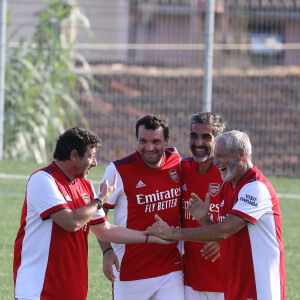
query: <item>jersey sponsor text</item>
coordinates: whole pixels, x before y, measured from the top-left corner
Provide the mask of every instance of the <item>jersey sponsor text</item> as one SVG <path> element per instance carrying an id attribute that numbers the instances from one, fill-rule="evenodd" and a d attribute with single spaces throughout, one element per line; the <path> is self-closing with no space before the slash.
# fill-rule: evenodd
<path id="1" fill-rule="evenodd" d="M 173 188 L 169 190 L 164 191 L 160 191 L 156 190 L 156 192 L 152 194 L 140 194 L 136 195 L 137 203 L 137 204 L 141 205 L 145 205 L 145 212 L 150 212 L 168 209 L 169 208 L 178 206 L 177 205 L 177 197 L 179 197 L 181 193 L 181 188 L 179 187 L 177 188 Z"/>

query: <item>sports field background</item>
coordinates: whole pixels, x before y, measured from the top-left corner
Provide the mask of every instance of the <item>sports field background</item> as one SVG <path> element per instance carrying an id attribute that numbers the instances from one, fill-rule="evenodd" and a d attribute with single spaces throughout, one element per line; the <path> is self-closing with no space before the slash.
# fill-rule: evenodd
<path id="1" fill-rule="evenodd" d="M 32 163 L 8 161 L 0 161 L 0 226 L 1 230 L 0 247 L 0 299 L 3 300 L 13 299 L 13 276 L 12 272 L 13 252 L 13 244 L 19 227 L 20 215 L 24 199 L 24 193 L 28 176 L 43 165 L 39 165 Z M 282 215 L 282 225 L 283 237 L 285 248 L 285 259 L 287 278 L 287 300 L 295 300 L 300 299 L 300 290 L 299 286 L 300 274 L 300 235 L 299 231 L 300 225 L 300 179 L 292 179 L 271 177 L 270 179 L 279 195 Z M 102 300 L 111 299 L 111 284 L 105 277 L 102 272 L 102 255 L 96 239 L 92 233 L 90 233 L 89 240 L 89 287 L 88 300 Z M 90 173 L 89 178 L 93 183 L 97 191 L 99 183 L 104 171 L 104 167 L 97 167 Z"/>

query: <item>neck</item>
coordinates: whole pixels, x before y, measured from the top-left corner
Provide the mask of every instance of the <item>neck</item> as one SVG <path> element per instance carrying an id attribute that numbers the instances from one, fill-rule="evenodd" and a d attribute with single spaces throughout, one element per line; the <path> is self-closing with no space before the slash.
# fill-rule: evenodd
<path id="1" fill-rule="evenodd" d="M 74 183 L 75 179 L 75 177 L 71 175 L 65 162 L 63 161 L 54 160 L 54 163 L 61 171 L 66 177 L 70 183 Z"/>
<path id="2" fill-rule="evenodd" d="M 235 189 L 237 185 L 240 180 L 245 174 L 249 172 L 249 171 L 253 166 L 252 162 L 246 162 L 237 167 L 236 175 L 232 180 L 231 185 L 232 183 L 232 188 Z"/>
<path id="3" fill-rule="evenodd" d="M 198 162 L 197 168 L 197 172 L 201 175 L 205 174 L 206 173 L 213 162 L 214 158 L 212 157 L 211 157 L 206 160 L 202 162 Z"/>

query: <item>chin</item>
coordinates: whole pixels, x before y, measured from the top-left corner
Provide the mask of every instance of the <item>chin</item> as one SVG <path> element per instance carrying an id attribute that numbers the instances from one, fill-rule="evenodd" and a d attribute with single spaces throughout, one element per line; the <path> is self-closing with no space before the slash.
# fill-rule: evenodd
<path id="1" fill-rule="evenodd" d="M 203 162 L 209 159 L 211 157 L 208 156 L 202 157 L 194 155 L 193 156 L 194 160 L 199 163 L 202 162 Z"/>
<path id="2" fill-rule="evenodd" d="M 144 162 L 151 165 L 155 165 L 159 163 L 159 160 L 145 160 Z"/>
<path id="3" fill-rule="evenodd" d="M 222 180 L 225 182 L 231 181 L 233 178 L 233 174 L 230 172 L 228 172 L 224 175 L 221 174 Z"/>
<path id="4" fill-rule="evenodd" d="M 222 176 L 222 180 L 225 182 L 227 182 L 231 181 L 231 178 L 230 177 L 226 177 L 225 175 L 224 179 Z"/>

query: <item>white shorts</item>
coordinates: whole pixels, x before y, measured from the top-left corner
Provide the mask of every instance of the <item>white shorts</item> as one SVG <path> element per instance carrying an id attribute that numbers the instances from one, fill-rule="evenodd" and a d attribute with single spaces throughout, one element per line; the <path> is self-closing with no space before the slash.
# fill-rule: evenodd
<path id="1" fill-rule="evenodd" d="M 128 281 L 122 281 L 116 280 L 113 285 L 113 290 L 114 300 L 130 300 L 134 299 L 143 300 L 184 300 L 184 294 L 183 271 L 177 271 L 162 276 L 151 278 L 138 280 Z"/>
<path id="2" fill-rule="evenodd" d="M 184 288 L 185 300 L 224 300 L 224 293 L 214 292 L 206 292 L 204 291 L 202 292 L 194 290 L 189 286 L 185 285 Z"/>

